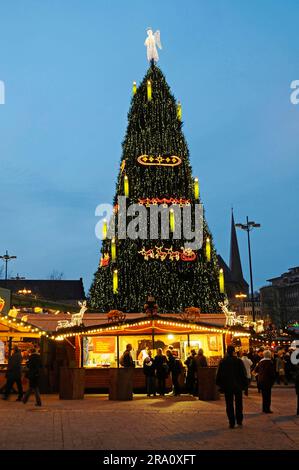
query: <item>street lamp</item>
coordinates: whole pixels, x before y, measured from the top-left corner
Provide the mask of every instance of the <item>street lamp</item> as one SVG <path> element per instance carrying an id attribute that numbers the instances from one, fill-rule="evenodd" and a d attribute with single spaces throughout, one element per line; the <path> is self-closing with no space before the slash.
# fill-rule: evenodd
<path id="1" fill-rule="evenodd" d="M 1 256 L 0 257 L 1 260 L 2 258 L 5 263 L 5 279 L 7 282 L 7 275 L 8 261 L 13 260 L 11 259 L 15 259 L 17 258 L 16 256 L 12 256 L 8 255 L 8 251 L 6 249 L 6 254 Z"/>
<path id="2" fill-rule="evenodd" d="M 250 235 L 250 230 L 251 232 L 254 228 L 258 228 L 262 225 L 253 221 L 249 221 L 247 215 L 246 220 L 246 224 L 243 224 L 239 223 L 235 224 L 236 227 L 241 229 L 247 231 L 248 243 L 249 262 L 250 272 L 251 295 L 252 309 L 252 317 L 254 323 L 255 321 L 255 313 L 254 298 L 253 285 L 252 264 L 251 256 Z"/>
<path id="3" fill-rule="evenodd" d="M 240 307 L 241 314 L 244 314 L 244 302 L 247 297 L 247 295 L 243 293 L 240 292 L 239 294 L 235 294 L 235 298 L 239 301 L 240 301 L 240 305 L 241 309 Z M 239 307 L 238 308 L 239 310 Z"/>

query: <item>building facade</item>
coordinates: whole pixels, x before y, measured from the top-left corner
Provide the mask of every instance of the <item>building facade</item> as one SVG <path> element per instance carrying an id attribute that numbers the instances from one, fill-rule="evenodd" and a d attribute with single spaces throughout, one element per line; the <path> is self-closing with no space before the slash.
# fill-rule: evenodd
<path id="1" fill-rule="evenodd" d="M 299 320 L 299 267 L 289 268 L 288 272 L 282 274 L 281 276 L 267 280 L 271 283 L 271 285 L 262 287 L 260 290 L 261 300 L 261 306 L 263 314 L 269 316 L 274 324 L 278 327 L 285 327 L 288 323 Z"/>

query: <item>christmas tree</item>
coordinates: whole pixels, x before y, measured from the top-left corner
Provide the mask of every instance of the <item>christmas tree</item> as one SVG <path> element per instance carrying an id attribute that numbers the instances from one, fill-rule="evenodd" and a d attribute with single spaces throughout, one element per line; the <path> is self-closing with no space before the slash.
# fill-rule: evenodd
<path id="1" fill-rule="evenodd" d="M 128 116 L 128 126 L 123 145 L 123 149 L 114 202 L 114 216 L 110 226 L 116 230 L 112 239 L 106 236 L 106 226 L 104 226 L 104 239 L 102 244 L 100 264 L 90 290 L 90 306 L 104 312 L 116 309 L 126 312 L 142 312 L 148 295 L 154 296 L 159 307 L 159 312 L 181 312 L 187 307 L 198 307 L 203 312 L 219 312 L 219 303 L 224 299 L 223 274 L 219 268 L 211 234 L 203 215 L 203 245 L 198 249 L 185 248 L 187 240 L 183 234 L 179 239 L 174 237 L 174 228 L 183 230 L 177 213 L 188 206 L 194 216 L 195 205 L 200 203 L 199 186 L 197 178 L 192 178 L 188 147 L 182 131 L 181 103 L 176 103 L 164 76 L 159 67 L 152 60 L 148 71 L 138 88 L 134 82 L 131 106 Z M 143 218 L 137 228 L 144 238 L 120 237 L 120 212 L 119 196 L 126 196 L 125 205 L 126 210 L 132 203 L 149 213 L 153 206 L 161 206 L 167 210 L 171 207 L 177 209 L 169 214 L 170 236 L 164 239 L 161 227 L 155 240 L 150 235 L 150 216 L 145 223 Z M 134 220 L 132 214 L 127 217 L 127 225 Z M 192 230 L 196 229 L 192 216 Z"/>

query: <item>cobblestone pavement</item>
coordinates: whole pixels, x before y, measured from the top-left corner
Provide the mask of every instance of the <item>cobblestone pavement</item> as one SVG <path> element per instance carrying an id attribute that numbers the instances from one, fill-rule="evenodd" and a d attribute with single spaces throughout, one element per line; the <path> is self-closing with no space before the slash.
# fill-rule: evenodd
<path id="1" fill-rule="evenodd" d="M 261 414 L 261 398 L 255 389 L 250 389 L 250 396 L 244 398 L 245 425 L 241 428 L 229 429 L 225 413 L 225 405 L 223 397 L 218 402 L 203 402 L 189 396 L 157 398 L 148 398 L 143 395 L 135 395 L 134 400 L 129 402 L 119 402 L 109 401 L 106 395 L 87 395 L 84 400 L 63 401 L 54 395 L 43 396 L 43 408 L 34 407 L 33 397 L 27 405 L 14 401 L 14 396 L 7 402 L 0 399 L 0 449 L 82 449 L 127 450 L 144 449 L 156 450 L 267 449 L 277 449 L 292 450 L 299 449 L 299 419 L 296 415 L 296 395 L 293 388 L 275 388 L 273 392 L 272 408 L 275 414 L 269 415 Z"/>

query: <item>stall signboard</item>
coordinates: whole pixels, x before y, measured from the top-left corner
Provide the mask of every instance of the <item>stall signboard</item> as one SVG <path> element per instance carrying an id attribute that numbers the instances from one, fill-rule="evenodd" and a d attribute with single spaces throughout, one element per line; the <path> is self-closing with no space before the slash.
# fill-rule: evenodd
<path id="1" fill-rule="evenodd" d="M 0 289 L 0 313 L 3 314 L 8 314 L 11 304 L 11 291 L 7 289 L 1 288 Z"/>
<path id="2" fill-rule="evenodd" d="M 96 337 L 97 338 L 92 338 L 93 344 L 93 353 L 100 354 L 110 354 L 115 352 L 115 338 L 111 337 L 104 338 Z"/>

